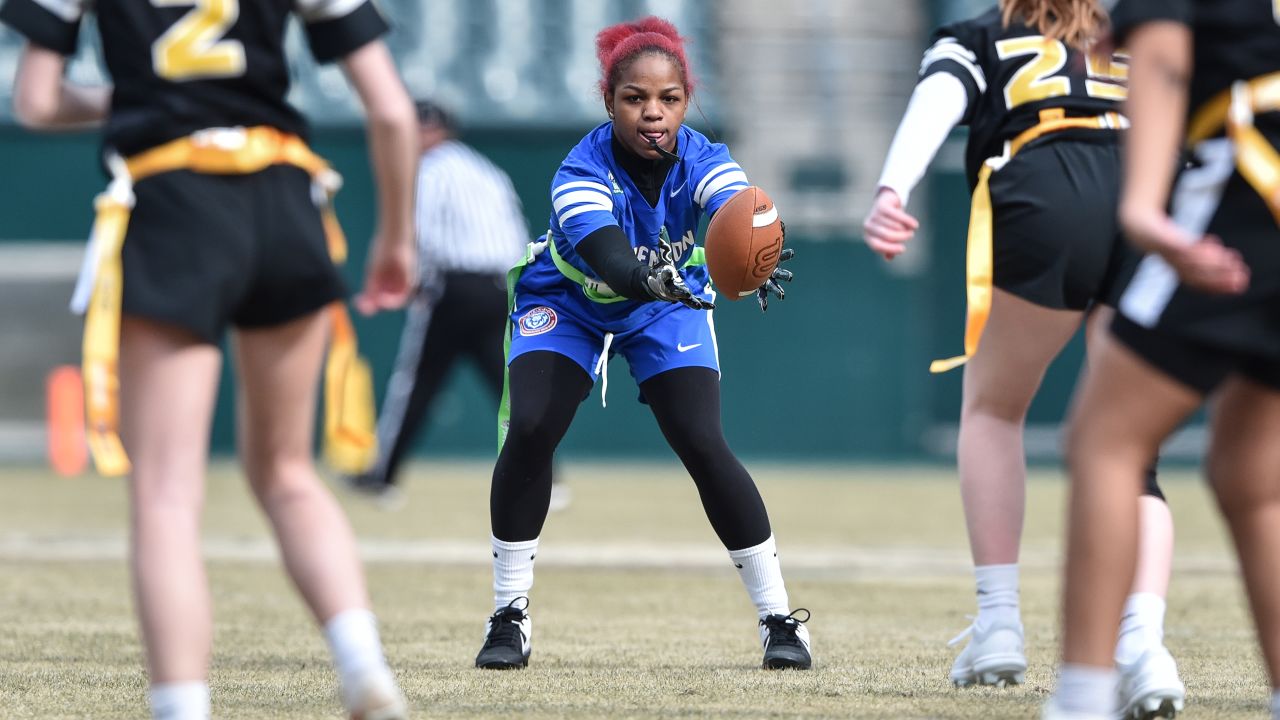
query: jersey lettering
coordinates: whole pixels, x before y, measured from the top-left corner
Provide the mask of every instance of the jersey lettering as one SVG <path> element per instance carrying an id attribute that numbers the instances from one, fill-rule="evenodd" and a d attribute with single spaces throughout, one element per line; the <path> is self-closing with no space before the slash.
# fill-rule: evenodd
<path id="1" fill-rule="evenodd" d="M 155 7 L 195 6 L 158 39 L 152 46 L 152 61 L 157 76 L 175 82 L 180 81 L 239 77 L 246 72 L 245 48 L 239 41 L 223 39 L 225 34 L 235 23 L 239 16 L 238 0 L 150 0 Z"/>

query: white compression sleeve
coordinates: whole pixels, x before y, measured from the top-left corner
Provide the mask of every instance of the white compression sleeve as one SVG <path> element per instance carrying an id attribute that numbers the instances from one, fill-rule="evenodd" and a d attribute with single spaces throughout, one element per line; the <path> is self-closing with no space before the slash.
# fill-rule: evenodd
<path id="1" fill-rule="evenodd" d="M 911 192 L 921 179 L 939 149 L 951 131 L 963 118 L 968 102 L 966 90 L 960 80 L 947 73 L 937 73 L 924 79 L 916 86 L 890 147 L 878 185 L 896 191 L 905 207 Z"/>

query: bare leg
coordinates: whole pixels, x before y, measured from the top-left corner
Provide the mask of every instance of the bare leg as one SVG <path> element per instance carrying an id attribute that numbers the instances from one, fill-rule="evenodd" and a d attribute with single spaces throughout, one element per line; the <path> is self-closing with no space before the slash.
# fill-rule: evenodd
<path id="1" fill-rule="evenodd" d="M 1280 442 L 1280 392 L 1244 379 L 1232 378 L 1224 385 L 1214 413 L 1213 438 L 1208 466 L 1209 476 L 1221 509 L 1229 524 L 1239 557 L 1258 634 L 1272 687 L 1280 689 Z"/>
<path id="2" fill-rule="evenodd" d="M 1124 599 L 1133 583 L 1138 545 L 1139 498 L 1145 469 L 1163 441 L 1201 403 L 1201 396 L 1152 369 L 1125 347 L 1110 339 L 1093 352 L 1090 370 L 1077 397 L 1068 435 L 1068 465 L 1072 483 L 1065 592 L 1064 659 L 1068 663 L 1099 668 L 1111 668 Z"/>
<path id="3" fill-rule="evenodd" d="M 354 534 L 343 512 L 315 472 L 312 458 L 313 426 L 316 413 L 318 380 L 329 326 L 328 315 L 322 312 L 275 328 L 238 331 L 234 350 L 239 371 L 239 443 L 243 462 L 251 487 L 274 529 L 286 568 L 317 621 L 323 624 L 339 612 L 354 608 L 367 609 L 369 604 L 362 569 L 357 556 Z"/>
<path id="4" fill-rule="evenodd" d="M 122 319 L 119 365 L 122 438 L 133 465 L 131 480 L 131 565 L 138 616 L 152 684 L 203 681 L 207 677 L 212 641 L 211 605 L 201 551 L 200 536 L 208 439 L 221 361 L 218 348 L 202 343 L 182 329 L 128 316 Z"/>
<path id="5" fill-rule="evenodd" d="M 1024 514 L 1026 467 L 1022 433 L 1026 413 L 1047 368 L 1079 326 L 1081 312 L 1049 310 L 995 288 L 991 316 L 977 354 L 965 365 L 963 403 L 959 434 L 958 457 L 962 497 L 973 559 L 976 566 L 1017 563 Z"/>

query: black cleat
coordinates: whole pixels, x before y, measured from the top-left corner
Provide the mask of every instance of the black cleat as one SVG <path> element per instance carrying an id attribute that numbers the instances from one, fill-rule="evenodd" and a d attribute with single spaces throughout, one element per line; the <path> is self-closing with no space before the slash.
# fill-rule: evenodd
<path id="1" fill-rule="evenodd" d="M 800 608 L 788 615 L 774 614 L 767 616 L 759 621 L 760 634 L 764 652 L 762 667 L 769 670 L 786 669 L 809 669 L 812 664 L 808 631 L 804 624 L 812 617 L 807 609 Z M 806 615 L 803 619 L 796 617 L 801 611 Z"/>
<path id="2" fill-rule="evenodd" d="M 526 611 L 529 603 L 528 598 L 522 596 L 510 602 L 507 606 L 496 611 L 487 621 L 485 642 L 476 659 L 476 667 L 486 669 L 519 669 L 528 666 L 531 649 L 531 621 Z"/>

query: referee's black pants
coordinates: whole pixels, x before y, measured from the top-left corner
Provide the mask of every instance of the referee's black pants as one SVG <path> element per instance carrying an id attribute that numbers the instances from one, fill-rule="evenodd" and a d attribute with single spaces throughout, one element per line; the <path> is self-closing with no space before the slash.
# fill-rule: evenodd
<path id="1" fill-rule="evenodd" d="M 507 317 L 507 299 L 504 274 L 444 273 L 442 281 L 420 291 L 409 306 L 392 376 L 389 382 L 378 423 L 379 458 L 371 472 L 374 482 L 394 484 L 401 463 L 415 442 L 430 408 L 457 360 L 470 360 L 491 392 L 490 406 L 495 419 L 504 381 L 503 339 Z M 496 423 L 486 428 L 496 439 Z"/>

